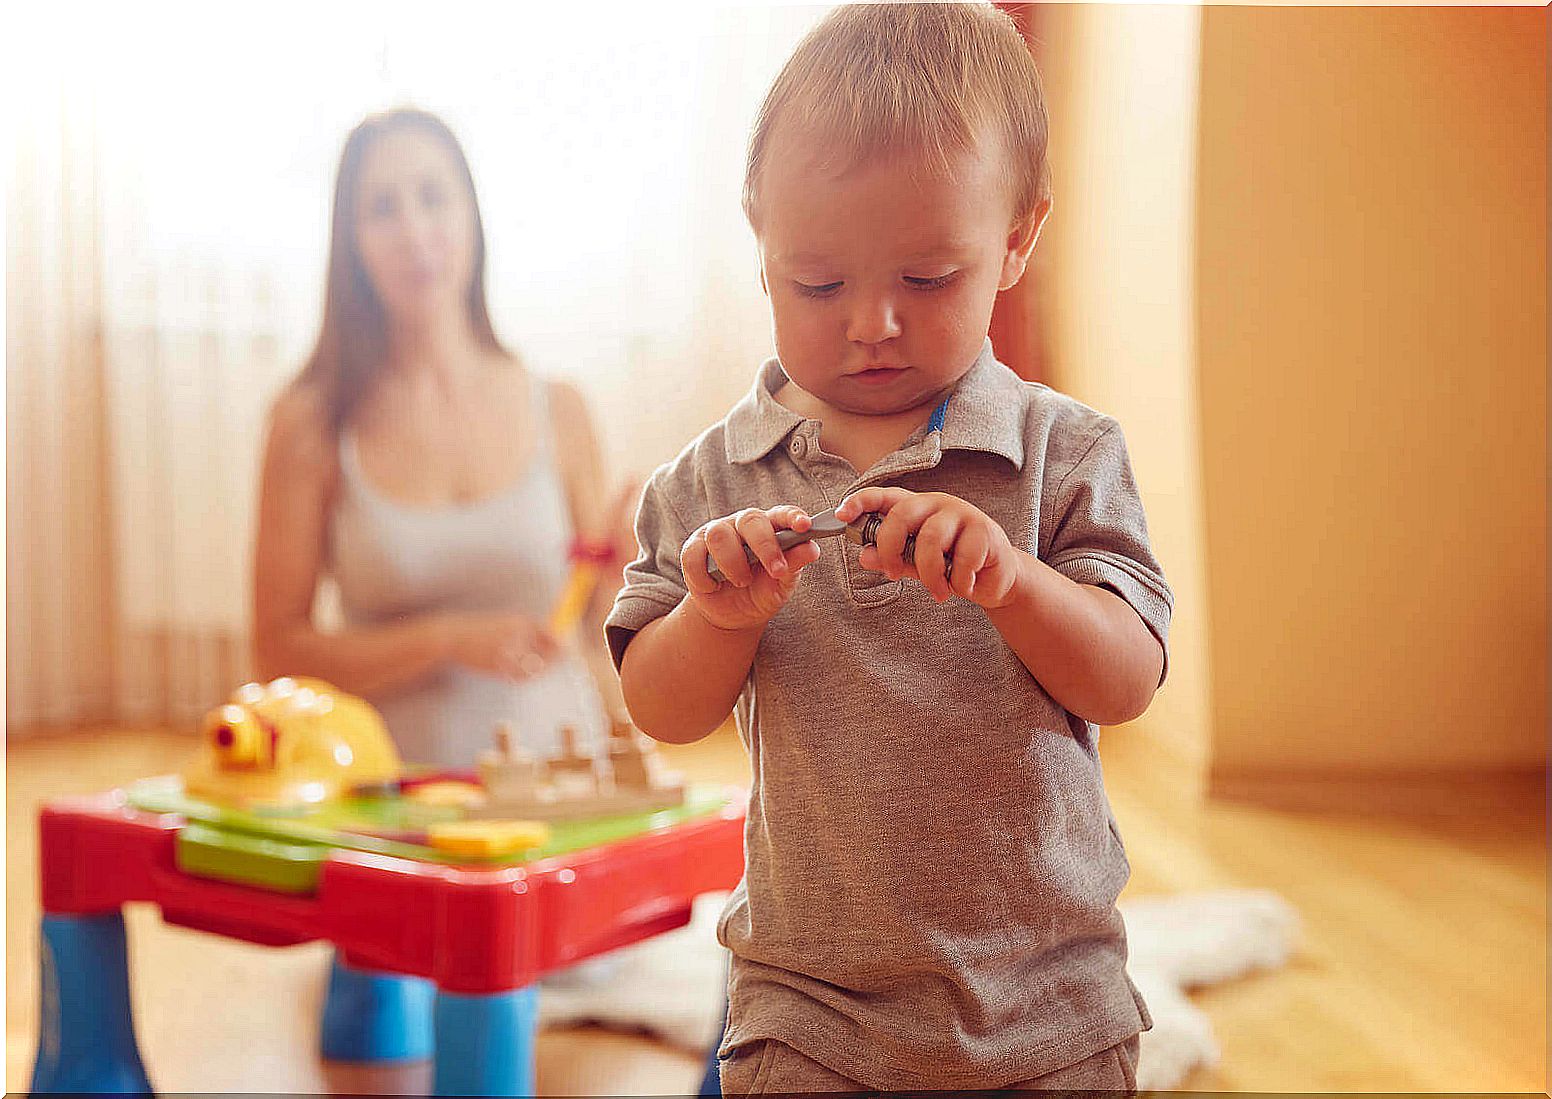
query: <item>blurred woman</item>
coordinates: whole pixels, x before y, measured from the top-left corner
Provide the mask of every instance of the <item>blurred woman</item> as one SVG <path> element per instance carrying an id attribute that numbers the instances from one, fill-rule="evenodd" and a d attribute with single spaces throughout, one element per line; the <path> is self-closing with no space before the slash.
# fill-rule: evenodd
<path id="1" fill-rule="evenodd" d="M 403 108 L 367 118 L 348 135 L 336 177 L 322 329 L 307 365 L 271 408 L 261 485 L 255 561 L 254 656 L 261 675 L 304 674 L 321 677 L 376 704 L 407 761 L 470 767 L 500 722 L 513 721 L 523 744 L 540 754 L 557 750 L 561 727 L 572 726 L 585 750 L 596 750 L 606 735 L 607 717 L 625 715 L 601 642 L 601 620 L 615 586 L 604 584 L 589 609 L 580 646 L 550 635 L 545 623 L 569 576 L 568 552 L 576 538 L 621 540 L 634 555 L 626 497 L 608 498 L 595 430 L 584 401 L 572 385 L 534 375 L 494 334 L 485 298 L 485 237 L 468 162 L 450 129 L 431 113 Z M 315 598 L 325 576 L 338 584 L 344 628 L 326 632 L 314 619 Z"/>

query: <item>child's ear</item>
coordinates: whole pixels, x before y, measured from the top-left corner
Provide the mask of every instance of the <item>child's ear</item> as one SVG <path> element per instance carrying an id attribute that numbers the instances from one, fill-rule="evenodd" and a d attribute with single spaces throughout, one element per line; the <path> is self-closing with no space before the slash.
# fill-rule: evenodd
<path id="1" fill-rule="evenodd" d="M 999 290 L 1007 290 L 1016 284 L 1024 273 L 1043 226 L 1052 209 L 1052 200 L 1047 198 L 1040 201 L 1027 216 L 1014 224 L 1008 235 L 999 286 Z"/>

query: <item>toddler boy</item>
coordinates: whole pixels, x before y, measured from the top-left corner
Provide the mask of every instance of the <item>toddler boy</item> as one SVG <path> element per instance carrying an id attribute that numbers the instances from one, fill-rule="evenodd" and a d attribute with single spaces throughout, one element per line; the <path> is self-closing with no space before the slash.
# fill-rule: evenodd
<path id="1" fill-rule="evenodd" d="M 651 479 L 637 519 L 641 549 L 607 622 L 609 642 L 635 722 L 660 741 L 693 742 L 734 712 L 753 765 L 744 877 L 720 920 L 719 938 L 733 952 L 721 1075 L 727 1093 L 983 1088 L 1134 1089 L 1137 1039 L 1150 1017 L 1125 972 L 1125 935 L 1115 901 L 1130 872 L 1101 781 L 1096 727 L 1137 717 L 1163 680 L 1172 596 L 1151 550 L 1122 435 L 1116 422 L 999 364 L 986 337 L 995 295 L 1021 277 L 1050 207 L 1043 98 L 1032 60 L 1009 18 L 987 5 L 957 4 L 843 6 L 800 44 L 769 92 L 751 140 L 744 196 L 772 309 L 777 350 L 744 400 Z M 834 506 L 841 521 L 883 512 L 876 546 L 810 541 L 783 552 L 775 536 Z"/>

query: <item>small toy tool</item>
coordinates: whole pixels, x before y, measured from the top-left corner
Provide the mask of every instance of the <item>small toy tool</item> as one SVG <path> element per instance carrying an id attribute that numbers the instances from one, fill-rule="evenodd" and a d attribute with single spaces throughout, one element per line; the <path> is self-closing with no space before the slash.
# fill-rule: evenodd
<path id="1" fill-rule="evenodd" d="M 631 519 L 641 492 L 640 481 L 627 480 L 617 493 L 603 517 L 602 530 L 615 532 L 613 537 L 585 537 L 579 533 L 569 547 L 568 558 L 571 568 L 566 586 L 551 608 L 547 627 L 552 637 L 561 638 L 573 632 L 584 616 L 599 584 L 611 566 L 619 566 L 620 546 L 634 546 Z"/>
<path id="2" fill-rule="evenodd" d="M 812 516 L 810 530 L 800 532 L 789 529 L 778 531 L 776 537 L 779 546 L 785 551 L 818 538 L 841 536 L 858 545 L 876 545 L 878 529 L 885 517 L 882 512 L 866 512 L 848 525 L 837 519 L 833 508 Z M 914 563 L 915 547 L 915 534 L 906 537 L 902 555 L 902 559 Z M 708 573 L 711 579 L 720 582 L 726 579 L 714 561 L 708 560 Z M 760 561 L 752 549 L 745 545 L 745 556 L 751 565 L 758 566 Z M 952 556 L 945 553 L 946 574 L 952 570 Z"/>
<path id="3" fill-rule="evenodd" d="M 569 556 L 572 566 L 567 585 L 553 607 L 548 624 L 549 633 L 557 637 L 565 636 L 575 629 L 585 611 L 604 569 L 614 561 L 614 550 L 608 543 L 587 541 L 579 538 L 570 547 Z"/>

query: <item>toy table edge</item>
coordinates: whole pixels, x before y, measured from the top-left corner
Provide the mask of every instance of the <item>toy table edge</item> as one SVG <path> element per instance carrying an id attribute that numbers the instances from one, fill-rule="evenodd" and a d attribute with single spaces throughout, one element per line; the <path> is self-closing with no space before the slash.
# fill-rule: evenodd
<path id="1" fill-rule="evenodd" d="M 114 912 L 130 901 L 155 903 L 164 921 L 254 943 L 279 946 L 321 939 L 329 941 L 355 966 L 428 978 L 445 992 L 483 994 L 523 988 L 547 973 L 688 923 L 695 896 L 734 887 L 743 874 L 744 798 L 736 795 L 722 811 L 606 844 L 513 866 L 450 865 L 342 849 L 329 851 L 315 895 L 299 896 L 188 875 L 176 866 L 176 839 L 186 820 L 179 814 L 149 812 L 128 806 L 123 789 L 47 803 L 39 813 L 39 865 L 44 916 Z"/>

